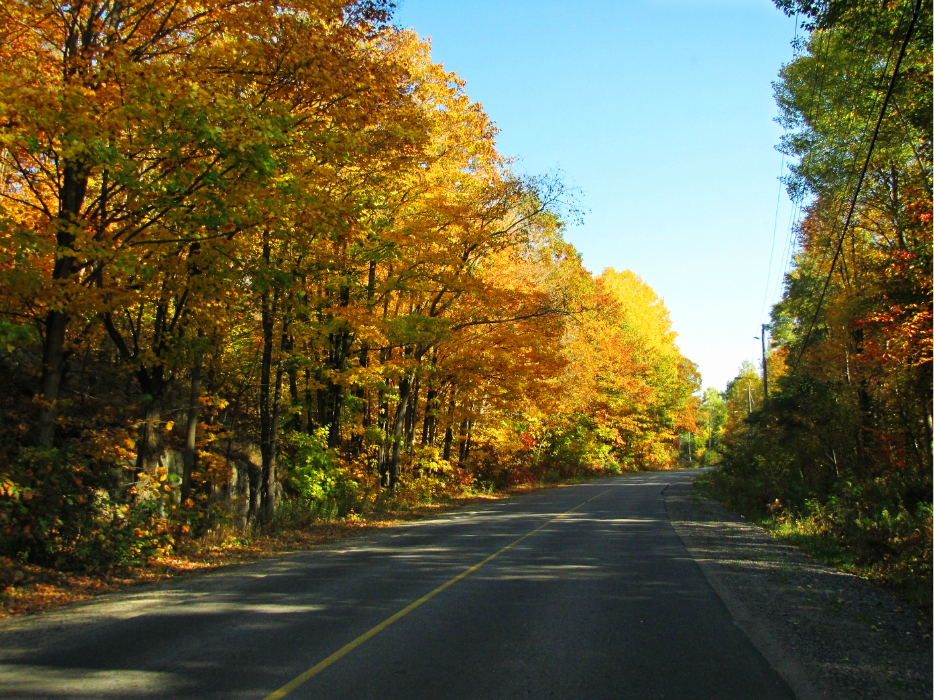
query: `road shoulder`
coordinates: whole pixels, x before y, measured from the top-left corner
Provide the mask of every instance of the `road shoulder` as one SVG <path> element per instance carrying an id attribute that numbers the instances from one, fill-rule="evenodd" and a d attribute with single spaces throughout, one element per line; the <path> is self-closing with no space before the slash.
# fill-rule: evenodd
<path id="1" fill-rule="evenodd" d="M 887 592 L 855 576 L 828 567 L 697 493 L 690 480 L 671 483 L 664 494 L 668 515 L 682 541 L 742 629 L 778 673 L 787 681 L 800 700 L 819 698 L 868 700 L 932 698 L 932 643 L 920 613 Z"/>

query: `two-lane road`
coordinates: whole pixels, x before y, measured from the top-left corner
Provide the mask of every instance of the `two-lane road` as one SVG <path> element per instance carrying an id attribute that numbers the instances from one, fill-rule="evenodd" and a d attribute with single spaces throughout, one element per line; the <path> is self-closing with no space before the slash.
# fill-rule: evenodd
<path id="1" fill-rule="evenodd" d="M 334 699 L 549 698 L 578 699 L 656 698 L 766 700 L 795 697 L 735 624 L 670 525 L 661 494 L 668 483 L 694 476 L 683 472 L 656 472 L 609 479 L 545 491 L 427 522 L 411 524 L 321 550 L 298 553 L 225 572 L 115 594 L 88 603 L 0 626 L 0 698 L 244 698 Z"/>

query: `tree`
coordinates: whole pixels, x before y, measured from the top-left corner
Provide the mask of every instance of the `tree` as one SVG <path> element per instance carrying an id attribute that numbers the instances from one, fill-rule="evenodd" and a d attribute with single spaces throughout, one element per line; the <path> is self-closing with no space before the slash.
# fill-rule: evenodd
<path id="1" fill-rule="evenodd" d="M 772 310 L 772 351 L 769 363 L 770 400 L 760 403 L 751 364 L 728 387 L 727 403 L 741 403 L 742 384 L 752 385 L 754 409 L 743 423 L 727 421 L 725 442 L 730 446 L 720 478 L 749 510 L 781 513 L 788 523 L 849 548 L 866 571 L 930 599 L 932 402 L 931 307 L 931 5 L 925 1 L 882 4 L 849 1 L 777 3 L 788 12 L 804 12 L 811 33 L 799 43 L 800 56 L 782 68 L 775 90 L 785 132 L 780 149 L 795 159 L 788 182 L 790 194 L 802 200 L 805 215 L 797 230 L 798 249 L 781 300 Z"/>

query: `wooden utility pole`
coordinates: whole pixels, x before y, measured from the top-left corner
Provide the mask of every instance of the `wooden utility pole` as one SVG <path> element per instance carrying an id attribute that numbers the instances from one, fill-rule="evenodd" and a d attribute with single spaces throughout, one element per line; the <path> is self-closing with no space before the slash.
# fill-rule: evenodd
<path id="1" fill-rule="evenodd" d="M 762 355 L 763 377 L 764 396 L 766 400 L 768 397 L 768 389 L 767 366 L 767 360 L 765 339 L 766 335 L 766 325 L 762 323 L 761 330 L 762 328 L 761 337 Z"/>

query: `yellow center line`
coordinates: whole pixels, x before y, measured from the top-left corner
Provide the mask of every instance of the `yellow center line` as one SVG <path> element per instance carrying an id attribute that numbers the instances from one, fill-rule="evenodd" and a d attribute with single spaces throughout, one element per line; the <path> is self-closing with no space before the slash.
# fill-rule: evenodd
<path id="1" fill-rule="evenodd" d="M 557 516 L 515 540 L 495 553 L 469 568 L 394 614 L 382 622 L 358 637 L 268 696 L 263 700 L 278 700 L 297 688 L 358 647 L 403 617 L 440 593 L 523 541 L 562 517 L 570 513 L 613 489 L 608 489 Z"/>

